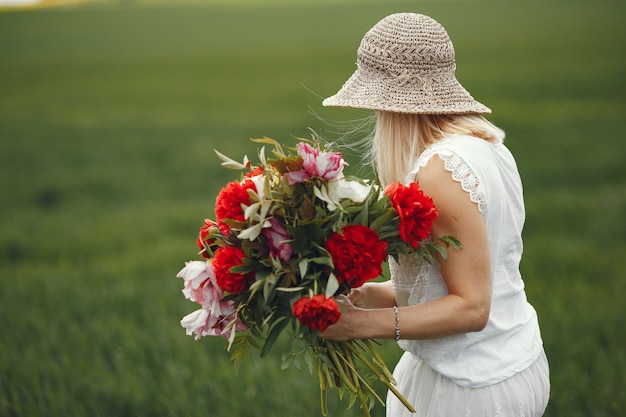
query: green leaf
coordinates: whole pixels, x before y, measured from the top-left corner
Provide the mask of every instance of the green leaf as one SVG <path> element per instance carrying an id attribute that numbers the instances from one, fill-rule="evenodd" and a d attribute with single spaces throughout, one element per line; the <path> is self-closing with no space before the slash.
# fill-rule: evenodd
<path id="1" fill-rule="evenodd" d="M 444 262 L 447 262 L 448 256 L 446 248 L 438 243 L 434 243 L 436 244 L 431 245 L 432 250 L 433 249 L 440 255 Z"/>
<path id="2" fill-rule="evenodd" d="M 369 218 L 369 204 L 366 202 L 361 209 L 355 219 L 355 224 L 359 224 L 364 226 L 368 226 Z"/>
<path id="3" fill-rule="evenodd" d="M 391 205 L 391 202 L 388 196 L 384 196 L 382 197 L 371 204 L 372 210 L 382 210 L 386 208 Z"/>
<path id="4" fill-rule="evenodd" d="M 260 217 L 258 221 L 263 222 L 265 222 L 265 220 L 270 209 L 272 205 L 272 202 L 270 201 L 265 201 L 263 202 L 262 203 Z"/>
<path id="5" fill-rule="evenodd" d="M 325 296 L 329 298 L 333 297 L 340 285 L 334 273 L 331 272 L 328 279 Z"/>
<path id="6" fill-rule="evenodd" d="M 263 165 L 267 165 L 267 162 L 265 154 L 265 146 L 262 146 L 259 151 L 258 154 L 260 163 Z"/>
<path id="7" fill-rule="evenodd" d="M 298 264 L 299 272 L 300 272 L 300 276 L 303 277 L 305 276 L 308 269 L 308 259 L 306 258 L 302 258 Z"/>
<path id="8" fill-rule="evenodd" d="M 323 256 L 319 257 L 316 257 L 309 260 L 312 262 L 321 265 L 325 265 L 334 268 L 334 265 L 331 257 L 329 256 Z"/>
<path id="9" fill-rule="evenodd" d="M 454 249 L 459 250 L 462 248 L 462 244 L 456 237 L 452 236 L 445 236 L 438 239 L 438 240 L 445 243 L 447 247 L 448 246 L 452 246 Z"/>
<path id="10" fill-rule="evenodd" d="M 237 237 L 241 240 L 242 240 L 246 239 L 251 241 L 256 239 L 259 235 L 264 227 L 266 227 L 266 223 L 269 227 L 269 222 L 265 222 L 263 223 L 258 223 L 250 227 L 249 227 L 238 234 Z"/>
<path id="11" fill-rule="evenodd" d="M 235 273 L 241 274 L 245 274 L 256 270 L 256 268 L 255 264 L 252 264 L 248 265 L 237 265 L 230 268 L 230 272 Z"/>
<path id="12" fill-rule="evenodd" d="M 336 208 L 336 204 L 332 200 L 328 194 L 325 188 L 326 187 L 319 188 L 321 187 L 314 186 L 313 191 L 314 191 L 314 195 L 323 201 L 327 203 L 328 210 L 333 212 Z"/>
<path id="13" fill-rule="evenodd" d="M 251 293 L 250 296 L 250 298 L 263 286 L 265 279 L 257 279 L 256 281 L 251 284 L 249 289 Z"/>
<path id="14" fill-rule="evenodd" d="M 382 227 L 386 225 L 392 221 L 396 215 L 395 210 L 385 210 L 383 213 L 372 221 L 369 226 L 372 230 L 377 231 Z"/>
<path id="15" fill-rule="evenodd" d="M 231 355 L 230 358 L 231 361 L 238 361 L 241 359 L 246 357 L 249 353 L 248 345 L 246 341 L 239 343 L 238 344 L 238 345 Z"/>
<path id="16" fill-rule="evenodd" d="M 269 303 L 273 297 L 273 293 L 274 287 L 277 281 L 277 280 L 276 276 L 272 273 L 273 274 L 269 274 L 264 283 L 263 292 L 264 299 Z"/>
<path id="17" fill-rule="evenodd" d="M 246 340 L 248 344 L 252 346 L 257 349 L 260 349 L 261 347 L 258 342 L 255 338 L 249 336 Z"/>
<path id="18" fill-rule="evenodd" d="M 290 355 L 287 355 L 283 356 L 281 364 L 281 370 L 284 370 L 289 368 L 293 362 L 294 358 L 294 357 Z"/>
<path id="19" fill-rule="evenodd" d="M 275 255 L 270 254 L 269 256 L 271 261 L 272 267 L 274 270 L 274 271 L 284 274 L 284 272 L 280 258 L 273 256 Z"/>
<path id="20" fill-rule="evenodd" d="M 261 350 L 260 356 L 263 357 L 269 353 L 271 349 L 280 335 L 284 329 L 289 323 L 286 317 L 282 317 L 277 320 L 272 328 L 268 334 L 265 342 Z"/>
<path id="21" fill-rule="evenodd" d="M 314 370 L 313 361 L 311 357 L 311 353 L 310 350 L 306 350 L 304 353 L 304 361 L 310 373 L 313 374 Z M 318 376 L 319 378 L 319 373 Z"/>
<path id="22" fill-rule="evenodd" d="M 244 217 L 246 220 L 250 219 L 253 215 L 257 213 L 259 208 L 261 207 L 261 203 L 260 202 L 256 202 L 246 207 L 244 204 L 243 207 L 245 207 L 244 213 Z"/>
<path id="23" fill-rule="evenodd" d="M 284 155 L 283 151 L 282 146 L 279 142 L 266 136 L 263 136 L 263 138 L 252 138 L 250 139 L 252 142 L 273 145 L 280 153 Z"/>
<path id="24" fill-rule="evenodd" d="M 288 230 L 293 239 L 292 245 L 294 253 L 305 253 L 309 250 L 311 245 L 318 247 L 315 242 L 321 242 L 325 241 L 325 232 L 317 222 L 300 222 L 294 227 L 288 226 Z"/>
<path id="25" fill-rule="evenodd" d="M 223 161 L 221 165 L 227 168 L 231 169 L 240 170 L 247 169 L 249 166 L 249 161 L 247 156 L 245 156 L 242 164 L 230 158 L 225 155 L 214 149 L 214 151 L 221 160 Z"/>
<path id="26" fill-rule="evenodd" d="M 306 287 L 276 287 L 277 292 L 278 291 L 285 292 L 297 292 L 306 290 Z"/>

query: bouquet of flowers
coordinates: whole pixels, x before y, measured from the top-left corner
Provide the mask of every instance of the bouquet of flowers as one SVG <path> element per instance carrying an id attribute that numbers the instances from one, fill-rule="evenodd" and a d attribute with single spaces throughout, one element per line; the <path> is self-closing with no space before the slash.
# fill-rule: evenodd
<path id="1" fill-rule="evenodd" d="M 385 188 L 361 179 L 344 176 L 343 169 L 347 164 L 340 153 L 327 150 L 314 138 L 302 141 L 286 152 L 281 144 L 269 138 L 252 139 L 264 145 L 259 152 L 259 163 L 253 166 L 247 156 L 238 162 L 216 151 L 225 167 L 244 171 L 239 179 L 227 184 L 216 197 L 215 220 L 206 219 L 200 229 L 197 244 L 203 261 L 189 261 L 177 276 L 184 280 L 184 295 L 202 307 L 180 320 L 186 332 L 197 339 L 209 335 L 220 335 L 226 338 L 234 360 L 243 358 L 251 346 L 260 349 L 261 356 L 267 354 L 284 331 L 290 334 L 283 356 L 286 366 L 302 354 L 320 384 L 322 414 L 326 415 L 326 388 L 337 388 L 342 396 L 348 391 L 352 404 L 358 399 L 366 416 L 376 400 L 385 405 L 370 384 L 375 380 L 380 381 L 412 410 L 411 406 L 394 387 L 395 381 L 377 351 L 374 340 L 330 341 L 319 338 L 318 333 L 337 321 L 342 315 L 334 298 L 381 276 L 383 263 L 390 256 L 414 252 L 431 262 L 446 258 L 446 248 L 450 245 L 459 248 L 459 243 L 452 237 L 445 237 L 429 243 L 424 243 L 438 214 L 432 200 L 414 183 L 408 186 L 393 182 Z M 271 157 L 266 156 L 265 145 L 272 145 Z"/>

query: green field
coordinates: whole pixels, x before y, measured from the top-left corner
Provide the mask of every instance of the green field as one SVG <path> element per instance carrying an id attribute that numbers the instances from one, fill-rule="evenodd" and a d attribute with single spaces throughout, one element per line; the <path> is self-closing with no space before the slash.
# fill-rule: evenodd
<path id="1" fill-rule="evenodd" d="M 622 130 L 626 107 L 626 54 L 623 3 L 616 1 L 544 0 L 514 1 L 257 1 L 225 2 L 106 2 L 0 13 L 0 416 L 171 416 L 250 417 L 319 416 L 317 382 L 306 370 L 280 369 L 280 348 L 263 360 L 253 357 L 235 374 L 223 339 L 194 340 L 179 326 L 179 319 L 196 308 L 181 295 L 182 281 L 174 277 L 186 260 L 196 259 L 195 237 L 204 217 L 213 217 L 214 196 L 235 173 L 221 168 L 213 147 L 233 157 L 257 152 L 248 138 L 267 135 L 289 144 L 293 136 L 308 136 L 308 127 L 331 134 L 323 119 L 337 121 L 361 118 L 368 113 L 321 108 L 321 98 L 334 93 L 354 69 L 356 47 L 364 32 L 388 12 L 417 11 L 432 15 L 447 27 L 457 49 L 458 79 L 480 100 L 495 110 L 490 118 L 508 132 L 508 144 L 517 158 L 524 183 L 527 208 L 523 270 L 529 298 L 538 311 L 552 375 L 552 397 L 546 417 L 626 416 L 624 380 L 626 373 L 626 260 L 626 138 Z M 360 411 L 343 412 L 346 404 L 330 393 L 330 416 L 358 416 Z M 401 355 L 394 343 L 382 344 L 390 366 Z M 372 415 L 385 416 L 380 406 Z"/>

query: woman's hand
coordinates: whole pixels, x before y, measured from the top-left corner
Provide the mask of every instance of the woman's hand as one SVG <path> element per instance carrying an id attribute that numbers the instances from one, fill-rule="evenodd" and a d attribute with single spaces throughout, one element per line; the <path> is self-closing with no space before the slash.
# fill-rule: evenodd
<path id="1" fill-rule="evenodd" d="M 344 295 L 339 295 L 336 299 L 342 314 L 338 321 L 319 334 L 320 337 L 326 339 L 334 341 L 344 341 L 356 339 L 393 339 L 395 336 L 395 316 L 392 308 L 383 308 L 365 309 L 357 307 L 351 302 L 349 297 Z M 353 293 L 352 297 L 357 297 Z"/>
<path id="2" fill-rule="evenodd" d="M 348 300 L 356 307 L 362 308 L 366 308 L 366 283 L 363 286 L 356 288 L 351 289 L 351 290 L 347 296 Z"/>
<path id="3" fill-rule="evenodd" d="M 342 314 L 339 320 L 335 323 L 327 328 L 324 332 L 320 332 L 319 336 L 324 339 L 335 341 L 345 341 L 359 338 L 358 331 L 358 318 L 359 314 L 363 310 L 356 307 L 346 295 L 339 295 L 336 299 Z M 352 291 L 350 297 L 358 300 L 362 293 L 359 291 Z"/>
<path id="4" fill-rule="evenodd" d="M 320 332 L 319 337 L 334 341 L 345 341 L 355 339 L 382 338 L 393 338 L 393 329 L 387 326 L 394 321 L 387 316 L 393 313 L 391 309 L 395 304 L 395 295 L 391 281 L 384 282 L 369 282 L 360 287 L 352 289 L 348 295 L 340 295 L 336 299 L 342 314 L 338 322 L 328 327 L 324 332 Z M 382 314 L 380 309 L 387 309 Z"/>
<path id="5" fill-rule="evenodd" d="M 389 308 L 396 304 L 394 289 L 391 281 L 385 281 L 383 282 L 368 282 L 360 287 L 351 290 L 347 297 L 354 306 L 365 309 Z"/>

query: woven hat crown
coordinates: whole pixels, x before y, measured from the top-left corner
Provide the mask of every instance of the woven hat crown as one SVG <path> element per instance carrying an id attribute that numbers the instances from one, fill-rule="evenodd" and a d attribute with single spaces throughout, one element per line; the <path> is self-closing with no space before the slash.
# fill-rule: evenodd
<path id="1" fill-rule="evenodd" d="M 381 75 L 400 76 L 438 76 L 453 75 L 455 70 L 455 55 L 453 45 L 445 29 L 435 20 L 425 15 L 405 13 L 388 16 L 366 33 L 359 47 L 357 55 L 357 61 L 362 70 L 381 72 Z"/>
<path id="2" fill-rule="evenodd" d="M 407 113 L 438 114 L 491 113 L 490 109 L 477 101 L 462 87 L 455 77 L 456 64 L 454 47 L 444 27 L 432 18 L 421 14 L 411 13 L 397 13 L 386 17 L 379 22 L 364 35 L 357 52 L 357 69 L 336 94 L 324 100 L 322 105 L 329 106 L 360 108 Z"/>

